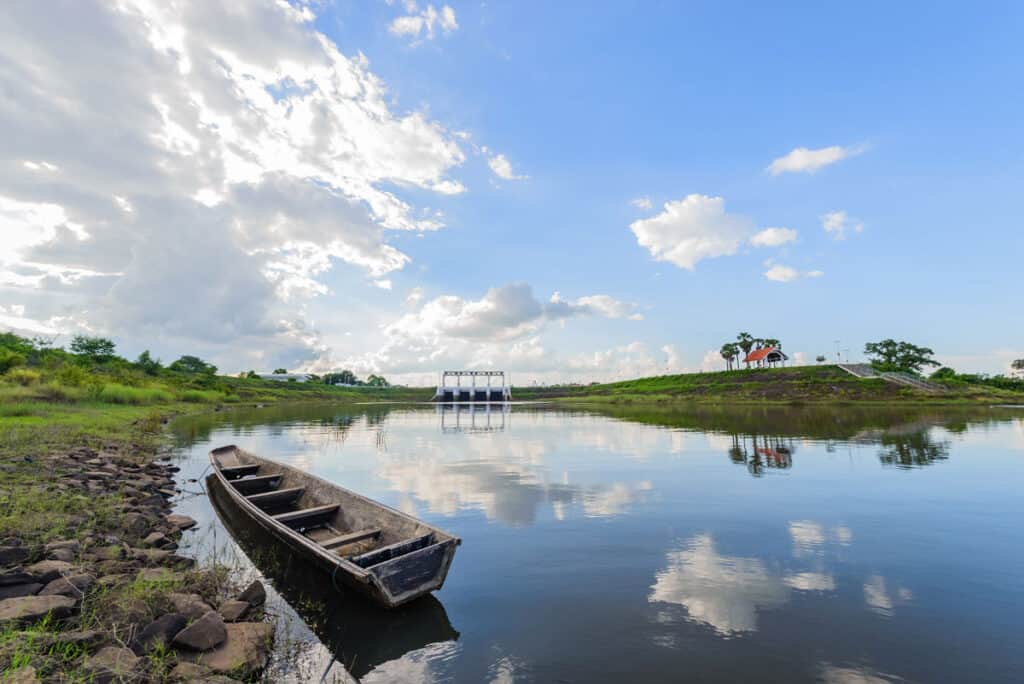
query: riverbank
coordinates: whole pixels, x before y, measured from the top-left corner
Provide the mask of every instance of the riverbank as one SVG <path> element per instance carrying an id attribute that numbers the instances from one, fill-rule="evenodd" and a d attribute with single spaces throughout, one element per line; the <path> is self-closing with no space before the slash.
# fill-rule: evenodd
<path id="1" fill-rule="evenodd" d="M 970 403 L 975 404 L 1010 403 L 1024 401 L 1024 392 L 967 382 L 933 383 L 930 390 L 906 386 L 880 378 L 858 378 L 834 365 L 825 365 L 656 376 L 614 383 L 515 388 L 512 395 L 519 400 L 549 400 L 572 404 L 619 404 L 642 403 L 657 405 L 692 402 L 773 404 L 857 402 L 887 404 L 921 403 L 952 404 Z"/>
<path id="2" fill-rule="evenodd" d="M 138 407 L 38 404 L 3 413 L 0 427 L 0 679 L 22 682 L 43 681 L 227 681 L 250 678 L 264 667 L 270 651 L 274 627 L 262 617 L 263 585 L 235 586 L 226 567 L 196 567 L 192 559 L 174 553 L 194 521 L 171 513 L 176 467 L 163 457 L 163 414 L 152 410 L 141 416 Z M 167 414 L 182 407 L 164 407 Z"/>

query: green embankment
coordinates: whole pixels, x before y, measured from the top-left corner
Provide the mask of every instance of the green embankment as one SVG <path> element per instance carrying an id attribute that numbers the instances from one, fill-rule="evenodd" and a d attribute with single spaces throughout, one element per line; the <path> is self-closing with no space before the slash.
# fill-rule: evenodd
<path id="1" fill-rule="evenodd" d="M 745 403 L 841 402 L 858 401 L 889 403 L 920 402 L 1019 402 L 1024 400 L 1024 392 L 994 387 L 978 383 L 952 382 L 939 385 L 942 390 L 929 392 L 896 384 L 880 378 L 865 379 L 857 378 L 834 365 L 757 369 L 658 376 L 604 384 L 514 388 L 514 397 L 519 400 L 542 399 L 595 404 L 641 402 L 654 404 L 687 401 Z"/>

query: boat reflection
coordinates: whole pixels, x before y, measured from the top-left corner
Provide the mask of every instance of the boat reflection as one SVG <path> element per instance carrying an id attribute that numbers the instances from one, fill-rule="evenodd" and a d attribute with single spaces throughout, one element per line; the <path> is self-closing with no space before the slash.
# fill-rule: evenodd
<path id="1" fill-rule="evenodd" d="M 436 410 L 440 418 L 441 433 L 475 433 L 500 432 L 506 430 L 506 422 L 510 421 L 511 405 L 507 403 L 445 403 L 437 404 Z"/>
<path id="2" fill-rule="evenodd" d="M 209 476 L 206 481 L 210 499 L 222 523 L 248 557 L 315 634 L 352 676 L 361 678 L 381 664 L 400 659 L 407 654 L 438 642 L 453 642 L 459 638 L 439 600 L 429 595 L 393 610 L 384 610 L 340 585 L 333 587 L 330 576 L 296 557 L 279 541 L 246 518 L 234 505 L 215 477 Z"/>

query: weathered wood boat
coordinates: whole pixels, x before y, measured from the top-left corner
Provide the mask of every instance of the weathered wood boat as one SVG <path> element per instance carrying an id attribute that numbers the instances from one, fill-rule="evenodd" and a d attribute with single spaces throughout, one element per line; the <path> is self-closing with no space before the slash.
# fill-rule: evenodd
<path id="1" fill-rule="evenodd" d="M 442 587 L 460 539 L 396 510 L 290 466 L 257 456 L 234 445 L 211 450 L 210 458 L 214 473 L 235 504 L 255 522 L 279 539 L 301 556 L 329 572 L 333 581 L 343 583 L 366 594 L 386 607 L 396 607 Z"/>

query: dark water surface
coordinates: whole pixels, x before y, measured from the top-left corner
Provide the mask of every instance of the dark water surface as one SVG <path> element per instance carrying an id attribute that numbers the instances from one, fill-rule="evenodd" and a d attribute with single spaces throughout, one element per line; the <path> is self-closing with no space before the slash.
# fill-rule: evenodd
<path id="1" fill-rule="evenodd" d="M 629 409 L 603 415 L 523 406 L 502 410 L 408 406 L 304 406 L 239 410 L 176 422 L 184 478 L 202 478 L 209 448 L 230 443 L 292 464 L 433 523 L 464 539 L 443 590 L 407 609 L 385 614 L 333 589 L 330 577 L 301 566 L 237 517 L 224 499 L 192 482 L 178 509 L 202 522 L 190 541 L 192 554 L 237 562 L 240 575 L 262 573 L 275 588 L 270 605 L 282 618 L 278 642 L 284 646 L 267 678 L 277 681 L 346 681 L 350 673 L 364 682 L 582 682 L 661 681 L 990 682 L 1024 681 L 1024 409 L 700 408 L 677 412 Z"/>

